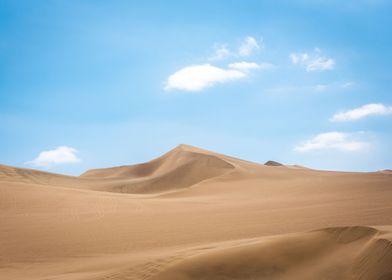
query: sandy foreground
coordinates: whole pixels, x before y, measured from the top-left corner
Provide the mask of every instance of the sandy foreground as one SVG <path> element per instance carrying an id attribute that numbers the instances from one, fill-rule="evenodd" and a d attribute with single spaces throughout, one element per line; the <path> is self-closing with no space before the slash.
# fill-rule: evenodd
<path id="1" fill-rule="evenodd" d="M 58 280 L 101 279 L 163 279 L 167 280 L 218 279 L 392 279 L 392 172 L 357 173 L 317 171 L 296 166 L 260 165 L 185 145 L 181 145 L 159 158 L 139 165 L 90 170 L 78 177 L 68 176 L 0 165 L 0 279 L 54 279 Z"/>

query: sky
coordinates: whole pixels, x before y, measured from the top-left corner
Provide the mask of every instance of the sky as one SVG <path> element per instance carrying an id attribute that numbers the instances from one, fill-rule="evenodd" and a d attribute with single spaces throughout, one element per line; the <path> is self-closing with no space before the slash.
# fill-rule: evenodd
<path id="1" fill-rule="evenodd" d="M 120 1 L 52 0 L 38 1 L 0 0 L 0 164 L 77 175 L 88 169 L 138 163 L 148 161 L 183 143 L 261 163 L 270 160 L 328 170 L 359 171 L 372 171 L 392 168 L 392 21 L 392 2 L 379 0 L 335 1 L 310 0 L 286 1 L 239 0 L 211 1 Z"/>

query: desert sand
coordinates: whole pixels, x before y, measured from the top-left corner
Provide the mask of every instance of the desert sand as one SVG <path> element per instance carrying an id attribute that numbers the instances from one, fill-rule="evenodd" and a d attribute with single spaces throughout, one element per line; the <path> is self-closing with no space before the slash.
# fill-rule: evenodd
<path id="1" fill-rule="evenodd" d="M 295 166 L 287 166 L 271 161 L 265 165 L 250 162 L 185 145 L 181 145 L 158 158 L 144 164 L 89 170 L 77 177 L 0 165 L 0 279 L 54 279 L 58 280 L 117 279 L 152 279 L 179 280 L 202 279 L 379 279 L 385 280 L 392 279 L 392 172 L 374 172 L 364 173 L 321 171 Z"/>

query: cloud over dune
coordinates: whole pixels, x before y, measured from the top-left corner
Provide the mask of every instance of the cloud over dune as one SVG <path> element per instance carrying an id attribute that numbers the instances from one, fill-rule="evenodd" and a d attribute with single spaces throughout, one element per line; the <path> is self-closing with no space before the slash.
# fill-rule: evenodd
<path id="1" fill-rule="evenodd" d="M 31 165 L 46 167 L 54 165 L 66 164 L 73 163 L 77 163 L 81 161 L 76 155 L 77 151 L 77 150 L 71 147 L 64 146 L 60 146 L 55 149 L 41 152 L 35 159 L 27 163 L 33 164 Z"/>

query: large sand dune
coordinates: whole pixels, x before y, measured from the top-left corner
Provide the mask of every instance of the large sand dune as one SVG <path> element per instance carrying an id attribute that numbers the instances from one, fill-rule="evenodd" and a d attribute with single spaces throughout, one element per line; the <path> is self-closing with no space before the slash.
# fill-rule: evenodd
<path id="1" fill-rule="evenodd" d="M 0 279 L 305 279 L 392 279 L 391 227 L 392 223 L 392 175 L 388 172 L 355 173 L 349 172 L 330 172 L 284 166 L 256 164 L 185 145 L 181 145 L 153 161 L 138 165 L 89 170 L 79 177 L 75 177 L 0 165 Z"/>

